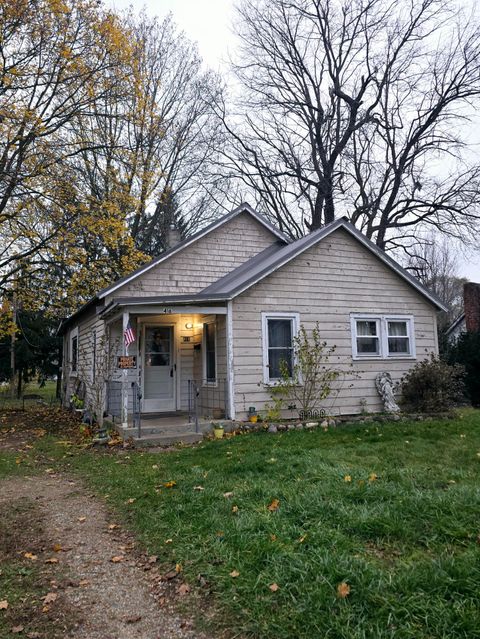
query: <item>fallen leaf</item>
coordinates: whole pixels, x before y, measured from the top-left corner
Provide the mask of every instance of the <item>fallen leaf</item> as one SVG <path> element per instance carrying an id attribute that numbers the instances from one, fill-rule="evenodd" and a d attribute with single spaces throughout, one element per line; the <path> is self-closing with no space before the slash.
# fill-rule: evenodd
<path id="1" fill-rule="evenodd" d="M 198 491 L 202 491 L 206 490 L 202 486 L 198 485 L 199 486 L 194 486 L 193 490 Z"/>
<path id="2" fill-rule="evenodd" d="M 277 536 L 274 534 L 270 534 L 270 540 L 273 542 L 277 540 Z"/>
<path id="3" fill-rule="evenodd" d="M 175 570 L 171 570 L 164 574 L 163 574 L 162 578 L 165 580 L 171 580 L 177 577 L 179 573 Z"/>
<path id="4" fill-rule="evenodd" d="M 51 592 L 50 592 L 42 598 L 45 605 L 55 602 L 58 596 L 57 593 Z"/>
<path id="5" fill-rule="evenodd" d="M 238 513 L 239 509 L 238 506 L 234 505 L 233 507 L 232 505 L 232 513 Z"/>
<path id="6" fill-rule="evenodd" d="M 151 564 L 153 564 L 157 562 L 158 558 L 157 556 L 150 556 L 148 559 L 148 563 Z"/>
<path id="7" fill-rule="evenodd" d="M 86 521 L 86 517 L 84 516 L 80 517 L 78 519 L 79 522 L 84 522 Z"/>
<path id="8" fill-rule="evenodd" d="M 49 564 L 55 564 L 59 562 L 58 558 L 53 557 L 51 558 L 46 559 L 44 563 Z"/>
<path id="9" fill-rule="evenodd" d="M 0 610 L 4 610 L 8 609 L 9 605 L 8 601 L 6 600 L 1 600 L 0 603 Z"/>
<path id="10" fill-rule="evenodd" d="M 116 556 L 113 556 L 110 560 L 110 562 L 114 563 L 118 563 L 124 561 L 124 556 L 120 555 Z"/>
<path id="11" fill-rule="evenodd" d="M 59 552 L 63 550 L 62 546 L 60 544 L 56 543 L 53 546 L 53 551 L 55 552 Z"/>
<path id="12" fill-rule="evenodd" d="M 164 543 L 166 544 L 170 544 L 173 543 L 173 539 L 169 538 L 170 539 L 166 539 Z"/>
<path id="13" fill-rule="evenodd" d="M 344 478 L 344 482 L 348 482 L 346 483 L 352 482 L 352 478 L 351 475 L 345 475 Z"/>
<path id="14" fill-rule="evenodd" d="M 172 480 L 167 482 L 166 482 L 163 484 L 165 488 L 172 488 L 176 486 L 176 481 Z"/>
<path id="15" fill-rule="evenodd" d="M 234 493 L 232 492 L 225 492 L 224 494 L 223 492 L 223 497 L 226 498 L 230 498 L 232 497 Z"/>
<path id="16" fill-rule="evenodd" d="M 84 587 L 89 585 L 90 583 L 90 581 L 86 579 L 82 579 L 84 580 L 80 580 L 78 585 L 81 587 Z"/>
<path id="17" fill-rule="evenodd" d="M 189 593 L 190 591 L 190 586 L 189 586 L 186 584 L 181 584 L 177 589 L 177 593 L 182 596 Z"/>
<path id="18" fill-rule="evenodd" d="M 153 466 L 152 464 L 152 469 L 156 470 L 160 467 L 156 464 L 154 464 Z"/>
<path id="19" fill-rule="evenodd" d="M 273 499 L 271 503 L 267 506 L 267 509 L 271 512 L 277 511 L 279 507 L 280 503 L 278 499 Z"/>
<path id="20" fill-rule="evenodd" d="M 237 578 L 240 574 L 237 570 L 233 570 L 233 571 L 229 573 L 232 578 Z"/>
<path id="21" fill-rule="evenodd" d="M 369 482 L 373 482 L 377 480 L 378 477 L 376 473 L 371 473 L 369 476 L 368 480 Z"/>
<path id="22" fill-rule="evenodd" d="M 182 565 L 179 563 L 177 563 L 175 567 L 176 572 L 179 573 L 182 571 Z"/>
<path id="23" fill-rule="evenodd" d="M 307 534 L 305 534 L 301 536 L 298 540 L 299 543 L 303 543 L 307 537 Z"/>
<path id="24" fill-rule="evenodd" d="M 136 498 L 130 498 L 124 503 L 130 504 L 134 503 L 136 500 Z"/>
<path id="25" fill-rule="evenodd" d="M 24 631 L 24 627 L 20 625 L 21 626 L 16 626 L 11 629 L 12 634 L 18 634 Z"/>
<path id="26" fill-rule="evenodd" d="M 269 589 L 273 592 L 277 592 L 279 589 L 280 588 L 277 583 L 272 583 L 269 587 Z"/>
<path id="27" fill-rule="evenodd" d="M 21 463 L 22 461 L 22 459 L 21 458 L 17 458 L 16 457 L 15 462 L 17 465 Z"/>
<path id="28" fill-rule="evenodd" d="M 24 553 L 24 557 L 33 561 L 35 561 L 38 559 L 37 555 L 33 554 L 29 552 L 25 552 L 27 553 Z"/>
<path id="29" fill-rule="evenodd" d="M 350 594 L 350 587 L 346 582 L 342 582 L 337 585 L 337 597 L 344 599 Z"/>
<path id="30" fill-rule="evenodd" d="M 120 527 L 116 524 L 111 524 L 108 526 L 109 530 L 113 530 L 118 528 Z"/>

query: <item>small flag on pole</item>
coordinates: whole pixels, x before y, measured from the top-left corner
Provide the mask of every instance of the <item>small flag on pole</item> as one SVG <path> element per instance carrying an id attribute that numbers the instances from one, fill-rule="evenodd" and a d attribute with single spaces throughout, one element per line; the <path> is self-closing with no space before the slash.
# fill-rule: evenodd
<path id="1" fill-rule="evenodd" d="M 124 333 L 124 340 L 125 346 L 127 349 L 129 345 L 135 341 L 135 334 L 131 326 L 130 321 L 128 321 L 128 323 Z"/>

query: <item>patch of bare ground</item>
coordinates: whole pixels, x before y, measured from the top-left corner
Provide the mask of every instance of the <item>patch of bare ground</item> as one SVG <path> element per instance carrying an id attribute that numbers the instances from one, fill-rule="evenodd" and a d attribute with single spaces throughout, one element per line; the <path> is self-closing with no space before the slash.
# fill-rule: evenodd
<path id="1" fill-rule="evenodd" d="M 173 597 L 180 597 L 196 611 L 197 604 L 187 586 L 181 583 L 181 575 L 163 575 L 152 558 L 145 557 L 137 547 L 135 540 L 117 525 L 102 502 L 86 492 L 80 483 L 61 475 L 50 475 L 46 477 L 14 478 L 4 481 L 0 495 L 0 512 L 4 515 L 0 542 L 9 556 L 21 559 L 26 565 L 41 566 L 39 582 L 36 587 L 40 594 L 33 601 L 11 606 L 2 613 L 11 615 L 12 626 L 24 628 L 17 635 L 41 639 L 205 639 L 207 635 L 195 630 L 190 619 L 180 618 L 175 611 Z"/>

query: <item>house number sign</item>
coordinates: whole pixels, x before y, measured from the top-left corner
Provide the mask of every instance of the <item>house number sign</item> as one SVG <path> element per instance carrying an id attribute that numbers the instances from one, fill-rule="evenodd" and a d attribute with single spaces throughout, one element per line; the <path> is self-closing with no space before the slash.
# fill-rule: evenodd
<path id="1" fill-rule="evenodd" d="M 117 365 L 118 369 L 135 369 L 136 367 L 136 356 L 118 356 Z"/>

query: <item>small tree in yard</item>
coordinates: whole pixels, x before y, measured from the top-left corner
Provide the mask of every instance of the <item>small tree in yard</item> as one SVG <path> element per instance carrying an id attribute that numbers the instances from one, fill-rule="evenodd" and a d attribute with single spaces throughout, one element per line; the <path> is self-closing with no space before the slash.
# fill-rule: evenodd
<path id="1" fill-rule="evenodd" d="M 90 367 L 88 367 L 84 357 L 79 368 L 79 375 L 80 379 L 85 385 L 88 402 L 88 406 L 99 427 L 102 428 L 106 397 L 106 392 L 107 384 L 115 367 L 115 362 L 117 350 L 117 344 L 110 344 L 106 336 L 102 335 L 98 341 L 95 341 L 95 346 Z"/>
<path id="2" fill-rule="evenodd" d="M 326 342 L 321 339 L 318 321 L 309 336 L 303 324 L 298 333 L 293 339 L 294 360 L 291 371 L 285 361 L 280 362 L 281 377 L 279 381 L 268 387 L 277 412 L 288 403 L 294 402 L 298 404 L 303 413 L 308 414 L 319 408 L 320 403 L 330 396 L 333 390 L 333 384 L 343 372 L 329 365 L 329 360 L 336 350 L 336 346 L 328 347 Z"/>
<path id="3" fill-rule="evenodd" d="M 401 380 L 402 403 L 406 409 L 428 412 L 439 412 L 450 409 L 464 399 L 465 385 L 464 381 L 465 373 L 465 368 L 457 364 L 453 365 L 448 364 L 432 354 L 429 359 L 417 363 Z"/>

